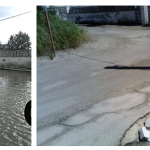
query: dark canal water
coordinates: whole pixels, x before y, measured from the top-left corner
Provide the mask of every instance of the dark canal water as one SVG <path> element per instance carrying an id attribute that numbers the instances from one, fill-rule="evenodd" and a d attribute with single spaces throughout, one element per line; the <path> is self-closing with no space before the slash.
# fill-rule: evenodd
<path id="1" fill-rule="evenodd" d="M 22 145 L 26 146 L 31 145 L 31 128 L 27 123 L 25 120 L 24 115 L 24 109 L 28 101 L 31 100 L 31 73 L 27 72 L 14 71 L 0 70 L 0 146 L 12 145 L 16 146 L 18 145 Z"/>

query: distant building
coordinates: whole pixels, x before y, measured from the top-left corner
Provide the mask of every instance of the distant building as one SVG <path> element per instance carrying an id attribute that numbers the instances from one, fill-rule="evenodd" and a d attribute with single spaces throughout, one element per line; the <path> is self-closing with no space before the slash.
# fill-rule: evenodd
<path id="1" fill-rule="evenodd" d="M 149 24 L 150 22 L 150 6 L 55 6 L 52 8 L 56 10 L 56 15 L 60 16 L 63 20 L 70 20 L 77 24 L 95 24 L 106 25 L 104 24 L 113 25 L 134 25 Z"/>
<path id="2" fill-rule="evenodd" d="M 47 7 L 49 8 L 46 10 L 55 9 L 56 13 L 56 15 L 60 16 L 63 20 L 67 20 L 68 19 L 68 15 L 70 7 L 71 6 L 54 6 L 54 8 Z"/>
<path id="3" fill-rule="evenodd" d="M 128 25 L 135 25 L 148 24 L 150 19 L 150 6 L 72 6 L 69 11 L 68 18 L 70 20 L 78 24 L 107 24 Z"/>

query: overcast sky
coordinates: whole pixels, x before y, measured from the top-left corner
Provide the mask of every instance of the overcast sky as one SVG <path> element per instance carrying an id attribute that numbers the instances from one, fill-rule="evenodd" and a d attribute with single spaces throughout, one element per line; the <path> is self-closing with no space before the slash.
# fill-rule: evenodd
<path id="1" fill-rule="evenodd" d="M 26 14 L 16 17 L 7 20 L 1 21 L 0 22 L 0 40 L 2 44 L 6 44 L 8 41 L 10 36 L 14 34 L 16 34 L 20 31 L 27 33 L 30 37 L 31 43 L 32 41 L 32 32 L 33 28 L 31 26 L 32 22 L 32 11 L 31 7 L 26 7 L 28 6 L 20 7 L 22 6 L 16 7 L 0 6 L 0 20 L 3 19 L 13 16 L 30 11 L 31 11 L 31 13 Z"/>

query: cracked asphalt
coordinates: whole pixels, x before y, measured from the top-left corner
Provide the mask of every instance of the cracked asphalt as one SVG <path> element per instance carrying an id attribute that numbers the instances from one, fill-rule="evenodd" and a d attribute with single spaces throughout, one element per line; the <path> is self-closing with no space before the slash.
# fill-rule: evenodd
<path id="1" fill-rule="evenodd" d="M 130 27 L 122 26 L 102 26 L 98 27 L 84 27 L 89 33 L 91 39 L 89 42 L 82 44 L 79 48 L 62 51 L 57 52 L 54 60 L 49 60 L 48 57 L 39 57 L 37 60 L 37 145 L 78 146 L 84 145 L 87 146 L 116 146 L 121 145 L 121 141 L 127 130 L 140 118 L 150 112 L 150 51 L 149 46 L 150 40 L 149 36 L 150 32 L 149 27 L 144 27 L 134 26 Z"/>

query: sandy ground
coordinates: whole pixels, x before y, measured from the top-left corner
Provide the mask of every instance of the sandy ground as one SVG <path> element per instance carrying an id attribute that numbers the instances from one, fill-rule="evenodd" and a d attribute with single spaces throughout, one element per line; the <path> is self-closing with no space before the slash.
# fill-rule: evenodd
<path id="1" fill-rule="evenodd" d="M 121 145 L 121 140 L 128 129 L 141 117 L 149 113 L 150 101 L 149 95 L 150 91 L 150 27 L 143 27 L 107 26 L 101 26 L 99 27 L 85 27 L 92 39 L 92 41 L 84 44 L 76 49 L 72 49 L 61 52 L 57 52 L 54 60 L 50 60 L 46 57 L 40 57 L 37 61 L 37 130 L 37 145 L 85 145 L 100 146 L 105 145 L 110 146 Z"/>

